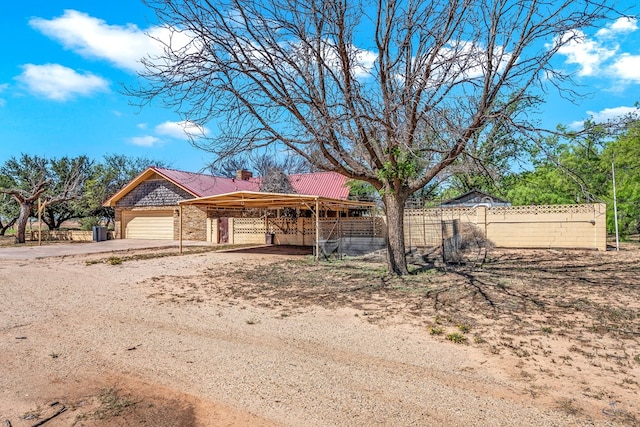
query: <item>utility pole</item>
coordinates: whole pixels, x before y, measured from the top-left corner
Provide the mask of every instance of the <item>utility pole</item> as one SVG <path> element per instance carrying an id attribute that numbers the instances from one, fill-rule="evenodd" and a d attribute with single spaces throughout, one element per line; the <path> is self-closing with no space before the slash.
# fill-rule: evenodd
<path id="1" fill-rule="evenodd" d="M 616 239 L 616 251 L 619 251 L 619 234 L 618 227 L 617 204 L 616 191 L 615 172 L 614 161 L 612 161 L 612 174 L 613 190 L 614 212 L 615 233 Z"/>

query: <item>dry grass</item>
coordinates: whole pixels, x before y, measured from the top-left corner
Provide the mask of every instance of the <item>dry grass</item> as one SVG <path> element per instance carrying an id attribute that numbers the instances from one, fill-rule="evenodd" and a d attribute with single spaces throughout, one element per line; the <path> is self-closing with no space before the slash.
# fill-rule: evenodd
<path id="1" fill-rule="evenodd" d="M 233 265 L 221 275 L 220 270 L 207 270 L 204 275 L 185 278 L 155 277 L 150 282 L 155 291 L 150 296 L 166 303 L 204 303 L 213 299 L 226 301 L 230 304 L 251 304 L 272 309 L 281 317 L 291 316 L 312 306 L 356 309 L 359 317 L 378 324 L 408 323 L 422 328 L 435 339 L 479 347 L 488 357 L 507 358 L 518 381 L 525 382 L 533 397 L 540 398 L 550 392 L 540 393 L 552 379 L 560 384 L 554 399 L 548 403 L 570 414 L 580 415 L 586 405 L 606 407 L 612 399 L 623 400 L 640 392 L 640 385 L 633 379 L 640 366 L 640 251 L 609 252 L 540 250 L 489 250 L 483 265 L 476 262 L 445 266 L 436 259 L 412 257 L 412 274 L 404 277 L 388 276 L 381 261 L 360 259 L 315 263 L 310 258 L 277 262 L 257 267 L 250 265 Z M 590 372 L 603 378 L 598 380 L 604 390 L 597 396 L 582 378 Z M 521 372 L 538 372 L 534 375 L 522 376 Z M 504 360 L 497 363 L 508 366 Z"/>

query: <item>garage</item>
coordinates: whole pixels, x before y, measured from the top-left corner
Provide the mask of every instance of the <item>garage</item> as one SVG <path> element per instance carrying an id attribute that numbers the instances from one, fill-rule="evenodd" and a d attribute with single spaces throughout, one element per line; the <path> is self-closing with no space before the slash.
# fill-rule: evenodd
<path id="1" fill-rule="evenodd" d="M 122 214 L 123 234 L 124 238 L 133 239 L 147 239 L 170 240 L 174 240 L 174 220 L 172 211 L 124 211 Z"/>

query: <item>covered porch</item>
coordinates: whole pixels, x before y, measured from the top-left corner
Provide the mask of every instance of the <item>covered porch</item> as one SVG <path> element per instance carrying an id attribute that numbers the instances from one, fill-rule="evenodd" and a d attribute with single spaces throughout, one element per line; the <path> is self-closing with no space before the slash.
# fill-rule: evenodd
<path id="1" fill-rule="evenodd" d="M 182 209 L 186 206 L 196 206 L 207 211 L 209 217 L 229 216 L 230 223 L 229 227 L 230 243 L 263 243 L 281 245 L 313 246 L 316 259 L 318 259 L 322 244 L 345 237 L 362 240 L 362 245 L 373 244 L 369 239 L 384 240 L 383 218 L 375 216 L 375 203 L 328 198 L 310 195 L 239 191 L 219 195 L 186 200 L 179 202 L 179 242 L 183 239 Z M 216 225 L 207 225 L 213 229 Z"/>

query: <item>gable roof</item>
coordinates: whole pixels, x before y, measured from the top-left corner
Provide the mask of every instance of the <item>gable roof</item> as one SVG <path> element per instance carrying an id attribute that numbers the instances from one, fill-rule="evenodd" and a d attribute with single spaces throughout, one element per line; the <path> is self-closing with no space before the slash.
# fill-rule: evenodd
<path id="1" fill-rule="evenodd" d="M 204 174 L 188 172 L 165 168 L 150 167 L 135 178 L 104 202 L 102 206 L 115 206 L 118 201 L 141 183 L 151 178 L 156 174 L 172 183 L 190 194 L 195 198 L 207 197 L 240 191 L 259 192 L 261 179 L 255 177 L 248 180 L 240 180 L 233 178 L 227 178 Z M 346 185 L 347 178 L 335 172 L 316 172 L 316 173 L 288 175 L 289 180 L 296 193 L 335 199 L 347 200 L 349 193 L 349 189 Z"/>
<path id="2" fill-rule="evenodd" d="M 472 189 L 464 194 L 443 202 L 439 205 L 444 207 L 449 206 L 468 206 L 480 204 L 503 205 L 511 205 L 511 203 L 496 196 L 485 193 L 476 189 Z"/>
<path id="3" fill-rule="evenodd" d="M 210 175 L 180 171 L 172 169 L 158 168 L 152 168 L 160 175 L 197 197 L 204 197 L 227 193 L 237 191 L 259 191 L 259 185 L 258 180 L 238 180 L 234 178 L 227 178 Z"/>

